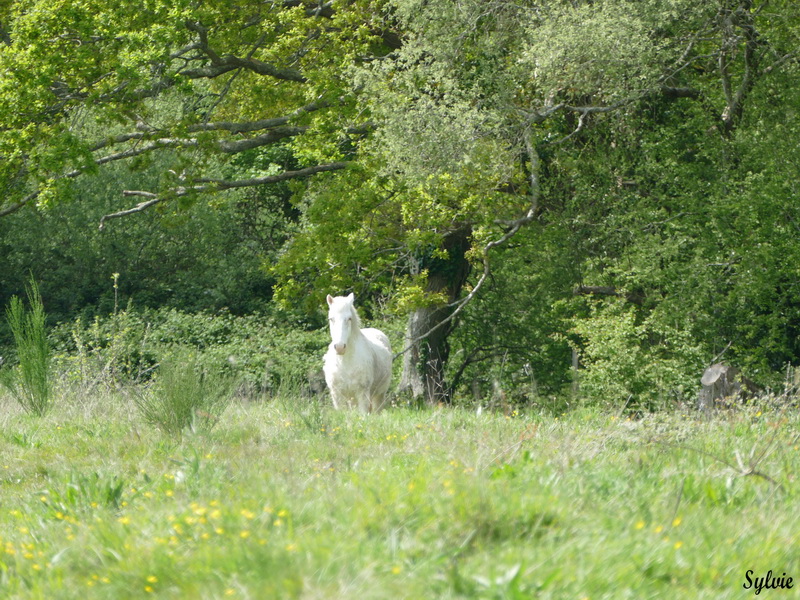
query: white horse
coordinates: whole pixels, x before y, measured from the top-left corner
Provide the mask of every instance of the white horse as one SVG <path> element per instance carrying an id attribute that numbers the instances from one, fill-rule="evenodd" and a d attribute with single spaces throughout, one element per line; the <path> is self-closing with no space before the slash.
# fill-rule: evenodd
<path id="1" fill-rule="evenodd" d="M 354 293 L 344 297 L 326 296 L 329 307 L 329 325 L 332 340 L 324 357 L 324 371 L 326 382 L 331 393 L 334 408 L 354 407 L 356 404 L 363 413 L 376 412 L 384 408 L 385 396 L 391 381 L 392 354 L 388 337 L 382 331 L 372 328 L 361 329 L 360 319 L 354 307 Z"/>

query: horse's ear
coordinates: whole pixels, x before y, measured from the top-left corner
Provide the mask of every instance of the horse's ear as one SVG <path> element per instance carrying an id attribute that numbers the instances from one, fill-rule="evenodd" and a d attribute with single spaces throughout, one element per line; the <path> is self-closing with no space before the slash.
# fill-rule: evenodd
<path id="1" fill-rule="evenodd" d="M 326 298 L 328 305 L 332 305 L 334 299 L 329 293 Z"/>
<path id="2" fill-rule="evenodd" d="M 355 300 L 354 293 L 351 292 L 347 297 L 347 301 L 351 304 L 354 304 L 354 298 Z"/>

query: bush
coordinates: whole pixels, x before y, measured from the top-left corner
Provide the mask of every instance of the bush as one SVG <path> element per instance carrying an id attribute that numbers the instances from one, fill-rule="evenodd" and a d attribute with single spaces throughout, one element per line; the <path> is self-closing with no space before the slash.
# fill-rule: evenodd
<path id="1" fill-rule="evenodd" d="M 137 407 L 145 420 L 170 435 L 178 435 L 187 428 L 194 430 L 201 427 L 212 427 L 228 404 L 233 388 L 233 378 L 218 369 L 204 367 L 192 351 L 182 350 L 163 360 L 158 369 L 157 376 L 153 385 L 133 395 Z"/>
<path id="2" fill-rule="evenodd" d="M 151 330 L 151 324 L 139 314 L 128 310 L 104 318 L 96 317 L 87 325 L 80 318 L 71 323 L 56 326 L 51 334 L 56 351 L 55 360 L 57 369 L 66 376 L 68 381 L 91 386 L 102 385 L 113 387 L 123 381 L 146 381 L 150 379 L 158 363 L 158 353 Z"/>
<path id="3" fill-rule="evenodd" d="M 698 366 L 703 364 L 703 350 L 686 331 L 666 325 L 658 319 L 658 312 L 649 312 L 619 300 L 593 304 L 589 317 L 577 320 L 572 331 L 582 342 L 581 355 L 580 388 L 583 397 L 593 404 L 649 410 L 664 408 L 667 404 L 683 400 L 695 392 Z"/>
<path id="4" fill-rule="evenodd" d="M 27 293 L 31 312 L 26 311 L 21 299 L 16 296 L 12 297 L 7 312 L 7 318 L 14 340 L 19 364 L 16 368 L 4 374 L 3 382 L 25 411 L 40 416 L 44 415 L 50 407 L 52 402 L 51 375 L 51 354 L 45 326 L 46 317 L 41 297 L 36 283 L 32 281 Z"/>
<path id="5" fill-rule="evenodd" d="M 206 369 L 216 370 L 235 379 L 239 385 L 252 393 L 274 395 L 287 389 L 298 391 L 308 384 L 309 376 L 321 369 L 321 358 L 327 343 L 325 330 L 308 331 L 290 324 L 282 325 L 277 319 L 264 315 L 235 316 L 227 312 L 189 314 L 174 309 L 134 311 L 130 308 L 115 315 L 94 319 L 89 325 L 80 320 L 57 326 L 52 333 L 59 368 L 72 380 L 113 385 L 125 381 L 146 382 L 152 378 L 160 358 L 190 347 L 195 352 L 197 363 Z"/>

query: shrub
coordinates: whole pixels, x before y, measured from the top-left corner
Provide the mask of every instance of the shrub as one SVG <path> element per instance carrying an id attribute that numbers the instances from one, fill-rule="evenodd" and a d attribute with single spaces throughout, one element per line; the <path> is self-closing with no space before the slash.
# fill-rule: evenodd
<path id="1" fill-rule="evenodd" d="M 228 404 L 233 388 L 233 378 L 223 373 L 221 369 L 213 369 L 202 366 L 196 354 L 186 350 L 181 350 L 165 359 L 160 363 L 154 384 L 143 391 L 134 393 L 134 399 L 137 407 L 145 420 L 170 435 L 178 435 L 187 428 L 194 430 L 200 427 L 212 427 Z"/>
<path id="2" fill-rule="evenodd" d="M 56 353 L 55 360 L 57 368 L 71 381 L 92 387 L 101 384 L 112 387 L 123 381 L 146 381 L 150 379 L 159 361 L 149 322 L 134 311 L 124 310 L 105 318 L 95 317 L 88 325 L 80 318 L 71 323 L 58 325 L 54 329 L 52 335 Z"/>
<path id="3" fill-rule="evenodd" d="M 45 325 L 46 317 L 38 286 L 32 281 L 27 293 L 31 311 L 26 311 L 21 299 L 16 296 L 12 297 L 7 313 L 7 318 L 14 340 L 19 364 L 16 368 L 4 374 L 3 382 L 25 411 L 40 416 L 44 415 L 52 404 L 52 394 L 50 368 L 51 364 L 51 353 Z"/>
<path id="4" fill-rule="evenodd" d="M 146 382 L 152 378 L 159 357 L 187 348 L 194 349 L 199 364 L 208 369 L 220 371 L 236 379 L 240 385 L 253 393 L 273 395 L 290 389 L 295 391 L 306 384 L 311 373 L 321 368 L 321 358 L 327 344 L 324 330 L 309 331 L 292 324 L 283 324 L 273 317 L 257 314 L 238 317 L 227 312 L 190 314 L 173 309 L 135 311 L 130 308 L 117 314 L 95 319 L 88 324 L 80 320 L 57 326 L 53 334 L 59 367 L 74 381 L 93 382 L 103 381 L 113 384 L 128 381 Z"/>
<path id="5" fill-rule="evenodd" d="M 650 312 L 619 300 L 593 304 L 589 317 L 576 320 L 572 333 L 578 336 L 582 344 L 581 353 L 580 389 L 583 397 L 593 404 L 649 410 L 663 408 L 669 404 L 685 399 L 695 391 L 698 365 L 703 365 L 703 350 L 689 333 L 660 320 L 657 311 Z"/>

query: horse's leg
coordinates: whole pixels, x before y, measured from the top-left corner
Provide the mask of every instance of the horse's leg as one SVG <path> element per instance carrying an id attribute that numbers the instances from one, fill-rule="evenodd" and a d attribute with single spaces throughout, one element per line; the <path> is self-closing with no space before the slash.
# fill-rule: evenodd
<path id="1" fill-rule="evenodd" d="M 337 410 L 341 408 L 342 406 L 340 395 L 332 388 L 330 388 L 330 393 L 334 409 Z"/>
<path id="2" fill-rule="evenodd" d="M 364 413 L 368 413 L 372 412 L 371 399 L 369 391 L 365 390 L 359 394 L 357 400 L 359 409 Z"/>
<path id="3" fill-rule="evenodd" d="M 377 412 L 383 409 L 387 400 L 386 396 L 391 380 L 391 372 L 389 371 L 373 388 L 371 392 L 371 397 L 372 411 Z"/>
<path id="4" fill-rule="evenodd" d="M 384 397 L 380 395 L 373 395 L 371 398 L 371 412 L 378 412 L 382 410 L 384 405 Z"/>

